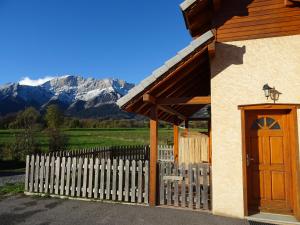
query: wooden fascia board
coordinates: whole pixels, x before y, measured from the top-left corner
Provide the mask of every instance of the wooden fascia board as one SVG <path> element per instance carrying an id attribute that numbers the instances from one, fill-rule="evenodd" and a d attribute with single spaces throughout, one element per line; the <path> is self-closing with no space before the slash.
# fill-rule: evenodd
<path id="1" fill-rule="evenodd" d="M 188 98 L 190 97 L 174 98 L 164 98 L 156 99 L 156 104 L 161 105 L 203 105 L 210 104 L 211 102 L 211 97 L 209 96 L 195 96 L 197 97 Z"/>

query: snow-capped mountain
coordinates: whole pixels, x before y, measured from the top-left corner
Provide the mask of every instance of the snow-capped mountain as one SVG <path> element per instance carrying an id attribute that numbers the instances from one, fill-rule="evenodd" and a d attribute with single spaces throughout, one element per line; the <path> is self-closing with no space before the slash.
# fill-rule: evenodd
<path id="1" fill-rule="evenodd" d="M 50 104 L 57 104 L 64 110 L 67 115 L 82 117 L 127 117 L 128 115 L 120 110 L 116 104 L 116 101 L 123 96 L 128 93 L 129 90 L 134 87 L 134 84 L 127 83 L 126 81 L 117 79 L 103 79 L 99 80 L 91 78 L 86 79 L 80 76 L 75 76 L 67 75 L 50 80 L 39 86 L 33 86 L 21 85 L 17 83 L 12 83 L 0 86 L 0 115 L 4 115 L 22 110 L 30 105 L 42 110 Z"/>

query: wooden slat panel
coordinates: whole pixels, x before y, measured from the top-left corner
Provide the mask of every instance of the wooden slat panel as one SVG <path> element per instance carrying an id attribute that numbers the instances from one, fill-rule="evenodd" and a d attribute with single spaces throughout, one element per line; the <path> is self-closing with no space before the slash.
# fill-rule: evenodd
<path id="1" fill-rule="evenodd" d="M 61 174 L 60 189 L 60 195 L 64 195 L 65 185 L 65 161 L 66 163 L 65 157 L 62 157 L 61 170 Z"/>
<path id="2" fill-rule="evenodd" d="M 129 160 L 126 160 L 125 165 L 125 201 L 128 202 L 129 200 L 129 173 L 130 167 Z"/>
<path id="3" fill-rule="evenodd" d="M 145 169 L 144 167 L 145 175 L 145 188 L 144 199 L 144 203 L 148 204 L 149 202 L 149 161 L 146 161 L 145 164 Z"/>
<path id="4" fill-rule="evenodd" d="M 30 161 L 30 157 L 28 154 L 26 157 L 26 165 L 25 180 L 25 191 L 29 191 L 29 175 Z"/>
<path id="5" fill-rule="evenodd" d="M 76 179 L 77 163 L 77 159 L 74 157 L 72 160 L 72 177 L 71 192 L 71 196 L 73 197 L 75 196 L 76 186 Z"/>
<path id="6" fill-rule="evenodd" d="M 117 161 L 115 158 L 113 161 L 113 172 L 112 187 L 112 200 L 114 201 L 116 200 L 117 188 Z"/>
<path id="7" fill-rule="evenodd" d="M 84 158 L 84 162 L 83 173 L 83 180 L 82 193 L 82 197 L 84 198 L 86 197 L 87 187 L 87 181 L 88 165 L 88 159 L 86 158 Z"/>
<path id="8" fill-rule="evenodd" d="M 171 180 L 168 180 L 167 183 L 167 205 L 170 205 L 168 206 L 172 205 L 172 197 L 171 184 Z M 167 174 L 168 176 L 172 175 L 172 166 L 171 168 L 172 164 L 171 163 L 167 163 Z"/>
<path id="9" fill-rule="evenodd" d="M 250 2 L 229 0 L 221 8 L 220 12 L 216 14 L 213 22 L 217 29 L 217 41 L 230 41 L 250 39 L 270 37 L 283 36 L 296 34 L 300 34 L 299 24 L 300 25 L 300 7 L 286 7 L 282 0 L 265 0 L 267 1 L 254 0 L 249 4 Z"/>
<path id="10" fill-rule="evenodd" d="M 118 195 L 118 201 L 122 201 L 123 197 L 123 176 L 124 164 L 123 160 L 119 160 L 119 180 Z"/>
<path id="11" fill-rule="evenodd" d="M 58 195 L 59 193 L 59 188 L 60 178 L 59 180 L 60 176 L 61 160 L 60 156 L 59 158 L 58 156 L 56 159 L 55 175 L 55 194 Z"/>
<path id="12" fill-rule="evenodd" d="M 109 158 L 107 161 L 106 182 L 106 198 L 108 201 L 111 197 L 111 190 L 110 192 L 111 188 L 111 161 Z"/>
<path id="13" fill-rule="evenodd" d="M 34 188 L 34 176 L 35 160 L 35 156 L 33 155 L 31 156 L 30 169 L 30 180 L 29 191 L 32 192 L 33 192 Z"/>
<path id="14" fill-rule="evenodd" d="M 94 162 L 93 158 L 90 158 L 89 168 L 89 172 L 88 183 L 89 183 L 88 188 L 88 197 L 91 198 L 93 194 L 93 184 L 94 168 Z"/>
<path id="15" fill-rule="evenodd" d="M 44 180 L 45 164 L 45 157 L 43 156 L 41 156 L 41 160 L 40 173 L 40 181 L 39 192 L 42 193 L 44 192 Z"/>
<path id="16" fill-rule="evenodd" d="M 189 204 L 189 208 L 193 208 L 193 182 L 194 184 L 193 179 L 193 165 L 191 164 L 189 164 L 188 168 L 188 172 L 189 188 L 189 200 L 188 198 Z"/>
<path id="17" fill-rule="evenodd" d="M 48 156 L 46 157 L 45 172 L 45 193 L 48 193 L 49 191 L 49 186 L 50 170 L 50 156 Z"/>
<path id="18" fill-rule="evenodd" d="M 51 165 L 50 176 L 50 185 L 49 189 L 51 190 L 49 190 L 50 194 L 53 194 L 54 183 L 55 173 L 55 158 L 53 155 L 51 158 L 51 162 L 50 167 Z"/>
<path id="19" fill-rule="evenodd" d="M 164 162 L 160 162 L 159 165 L 159 169 L 160 177 L 159 175 L 160 182 L 159 180 L 160 186 L 160 204 L 163 205 L 165 204 L 165 186 L 163 178 L 165 174 L 165 164 Z"/>
<path id="20" fill-rule="evenodd" d="M 175 180 L 174 183 L 174 206 L 177 206 L 175 207 L 179 206 L 179 195 L 178 197 L 179 191 L 178 184 L 178 180 Z M 176 162 L 173 170 L 174 176 L 178 176 L 178 165 Z"/>
<path id="21" fill-rule="evenodd" d="M 101 170 L 100 185 L 100 199 L 102 200 L 104 199 L 105 189 L 105 176 L 106 164 L 105 159 L 101 159 Z"/>
<path id="22" fill-rule="evenodd" d="M 196 182 L 196 209 L 200 209 L 201 205 L 201 196 L 200 189 L 201 191 L 200 186 L 200 174 L 199 165 L 196 165 L 196 170 L 195 174 Z"/>
<path id="23" fill-rule="evenodd" d="M 134 160 L 132 160 L 132 164 L 131 177 L 131 201 L 132 203 L 136 201 L 136 161 Z"/>
<path id="24" fill-rule="evenodd" d="M 83 162 L 83 161 L 81 157 L 80 156 L 78 166 L 77 181 L 77 197 L 80 197 L 81 196 L 82 188 L 82 172 L 83 166 L 82 168 Z"/>
<path id="25" fill-rule="evenodd" d="M 99 158 L 96 158 L 95 163 L 95 170 L 94 185 L 94 198 L 98 198 L 99 190 Z"/>
<path id="26" fill-rule="evenodd" d="M 142 190 L 143 174 L 143 164 L 141 160 L 139 160 L 138 163 L 138 203 L 142 203 L 142 194 L 143 194 Z"/>
<path id="27" fill-rule="evenodd" d="M 69 157 L 68 156 L 67 161 L 66 170 L 67 168 L 66 177 L 66 184 L 65 195 L 69 196 L 70 192 L 71 175 L 71 158 Z"/>
<path id="28" fill-rule="evenodd" d="M 36 156 L 35 169 L 35 176 L 34 174 L 35 178 L 34 191 L 37 192 L 38 192 L 39 188 L 39 175 L 40 163 L 40 159 L 39 155 Z"/>
<path id="29" fill-rule="evenodd" d="M 209 167 L 207 166 L 203 166 L 203 207 L 204 209 L 208 209 L 208 177 Z"/>

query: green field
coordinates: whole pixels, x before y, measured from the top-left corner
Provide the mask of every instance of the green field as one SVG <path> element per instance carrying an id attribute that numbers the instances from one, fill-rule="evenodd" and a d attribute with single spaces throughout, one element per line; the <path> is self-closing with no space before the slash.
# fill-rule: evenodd
<path id="1" fill-rule="evenodd" d="M 69 139 L 68 149 L 79 149 L 92 147 L 103 146 L 130 145 L 140 145 L 149 144 L 149 128 L 117 128 L 113 129 L 67 129 L 63 131 Z M 14 141 L 14 134 L 22 130 L 0 130 L 0 145 L 4 146 Z M 172 129 L 159 129 L 159 144 L 166 144 L 172 140 L 173 136 Z M 43 150 L 46 150 L 48 146 L 48 142 L 46 132 L 41 131 L 36 133 L 37 141 Z"/>

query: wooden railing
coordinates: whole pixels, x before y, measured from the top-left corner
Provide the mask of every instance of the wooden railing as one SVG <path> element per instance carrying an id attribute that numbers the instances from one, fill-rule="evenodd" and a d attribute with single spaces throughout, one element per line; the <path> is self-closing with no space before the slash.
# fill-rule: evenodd
<path id="1" fill-rule="evenodd" d="M 94 199 L 120 201 L 136 203 L 148 203 L 149 171 L 149 161 L 123 160 L 124 159 L 117 160 L 81 157 L 66 157 L 38 155 L 26 156 L 25 193 L 35 193 L 55 195 Z"/>
<path id="2" fill-rule="evenodd" d="M 138 145 L 136 146 L 120 146 L 100 147 L 90 148 L 86 149 L 72 150 L 52 152 L 48 154 L 48 156 L 71 157 L 81 157 L 105 159 L 130 160 L 136 160 L 136 161 L 140 160 L 144 161 L 150 159 L 150 145 Z M 173 145 L 158 145 L 158 161 L 166 161 L 170 162 L 174 161 L 173 149 Z"/>
<path id="3" fill-rule="evenodd" d="M 110 146 L 98 147 L 83 149 L 71 150 L 52 152 L 48 154 L 49 156 L 70 157 L 81 157 L 105 159 L 109 159 L 114 160 L 112 159 L 121 160 L 119 159 L 126 160 L 136 160 L 136 161 L 140 160 L 144 161 L 150 159 L 150 149 L 149 145 L 138 145 L 134 146 Z"/>
<path id="4" fill-rule="evenodd" d="M 206 163 L 202 163 L 192 164 L 187 165 L 181 164 L 179 167 L 177 164 L 170 162 L 159 162 L 159 185 L 160 189 L 159 194 L 160 204 L 163 205 L 195 209 L 203 209 L 207 210 L 211 208 L 211 200 L 210 169 L 210 165 Z"/>

